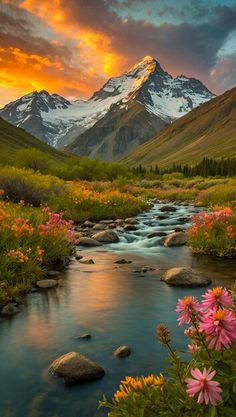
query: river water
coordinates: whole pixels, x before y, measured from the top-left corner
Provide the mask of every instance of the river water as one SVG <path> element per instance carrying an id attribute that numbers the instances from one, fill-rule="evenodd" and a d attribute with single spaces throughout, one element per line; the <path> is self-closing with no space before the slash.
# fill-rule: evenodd
<path id="1" fill-rule="evenodd" d="M 164 270 L 176 266 L 190 266 L 204 272 L 212 278 L 214 285 L 229 285 L 235 277 L 235 261 L 218 260 L 202 256 L 193 256 L 186 246 L 166 248 L 161 245 L 158 236 L 151 239 L 146 236 L 154 231 L 170 232 L 177 226 L 188 227 L 190 223 L 181 224 L 179 218 L 189 216 L 201 210 L 192 206 L 177 206 L 177 212 L 167 214 L 169 218 L 158 220 L 160 204 L 156 204 L 151 210 L 138 216 L 138 230 L 133 232 L 118 231 L 120 238 L 119 243 L 81 251 L 85 258 L 93 258 L 95 265 L 86 265 L 73 260 L 64 275 L 63 285 L 49 291 L 30 294 L 25 301 L 21 313 L 10 319 L 0 318 L 0 417 L 100 417 L 108 415 L 106 411 L 97 409 L 98 402 L 104 393 L 110 398 L 116 389 L 120 380 L 126 375 L 138 375 L 162 372 L 166 364 L 166 350 L 155 341 L 155 326 L 163 321 L 172 331 L 173 344 L 182 349 L 186 344 L 182 328 L 177 326 L 175 308 L 177 299 L 186 294 L 201 295 L 204 289 L 183 289 L 170 287 L 159 280 Z M 61 380 L 48 374 L 47 367 L 56 357 L 71 351 L 78 351 L 104 366 L 106 374 L 102 380 L 66 388 Z M 133 349 L 130 358 L 118 359 L 113 356 L 114 348 L 126 343 Z M 77 340 L 76 336 L 86 332 L 92 333 L 92 340 Z M 143 274 L 136 271 L 147 265 L 156 269 Z M 120 265 L 113 262 L 121 258 L 132 260 L 130 264 Z"/>

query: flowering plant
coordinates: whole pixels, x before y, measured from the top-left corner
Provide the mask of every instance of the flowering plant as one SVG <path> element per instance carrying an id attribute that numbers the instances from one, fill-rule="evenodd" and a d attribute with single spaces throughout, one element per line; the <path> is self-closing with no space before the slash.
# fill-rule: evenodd
<path id="1" fill-rule="evenodd" d="M 202 212 L 192 218 L 193 223 L 188 233 L 189 234 L 188 241 L 194 252 L 217 255 L 223 257 L 236 257 L 236 208 L 226 207 L 221 208 L 217 207 L 210 213 Z"/>
<path id="2" fill-rule="evenodd" d="M 157 338 L 160 343 L 166 346 L 169 351 L 170 366 L 167 376 L 150 376 L 138 378 L 127 377 L 122 381 L 110 404 L 104 397 L 99 406 L 110 408 L 109 417 L 126 417 L 130 416 L 145 417 L 159 416 L 164 417 L 210 417 L 236 417 L 236 326 L 235 297 L 227 289 L 220 287 L 209 289 L 202 297 L 201 303 L 195 297 L 187 296 L 179 300 L 176 309 L 179 316 L 178 321 L 179 325 L 186 324 L 190 326 L 184 330 L 185 336 L 189 339 L 188 350 L 192 357 L 189 361 L 172 347 L 170 331 L 162 324 L 157 327 Z"/>

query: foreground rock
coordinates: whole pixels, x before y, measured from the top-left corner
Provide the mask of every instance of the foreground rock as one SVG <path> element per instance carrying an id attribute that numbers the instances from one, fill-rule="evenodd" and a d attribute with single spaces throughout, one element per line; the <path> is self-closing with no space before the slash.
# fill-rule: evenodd
<path id="1" fill-rule="evenodd" d="M 124 259 L 123 257 L 122 259 L 120 259 L 114 262 L 114 263 L 119 264 L 128 264 L 132 263 L 132 261 Z"/>
<path id="2" fill-rule="evenodd" d="M 163 245 L 167 247 L 172 246 L 176 246 L 183 245 L 187 243 L 187 235 L 185 232 L 181 231 L 177 232 L 174 232 L 168 235 L 163 241 Z"/>
<path id="3" fill-rule="evenodd" d="M 67 384 L 73 384 L 90 381 L 96 379 L 103 377 L 104 373 L 104 369 L 99 365 L 77 352 L 70 352 L 58 358 L 51 364 L 49 368 L 49 372 L 63 378 L 66 385 Z"/>
<path id="4" fill-rule="evenodd" d="M 166 271 L 162 277 L 162 281 L 163 281 L 170 285 L 174 286 L 178 286 L 197 287 L 209 285 L 211 283 L 211 279 L 210 279 L 200 272 L 191 268 L 177 267 L 176 268 L 172 268 Z"/>
<path id="5" fill-rule="evenodd" d="M 117 234 L 112 230 L 106 230 L 99 232 L 93 235 L 92 238 L 98 241 L 98 242 L 107 243 L 115 243 L 119 241 L 119 238 Z"/>
<path id="6" fill-rule="evenodd" d="M 124 345 L 119 347 L 114 351 L 114 355 L 117 357 L 122 358 L 130 356 L 131 352 L 131 350 L 128 346 Z"/>
<path id="7" fill-rule="evenodd" d="M 40 280 L 36 282 L 37 287 L 41 288 L 42 289 L 47 289 L 55 287 L 58 285 L 58 281 L 53 279 L 43 279 L 45 280 Z"/>
<path id="8" fill-rule="evenodd" d="M 90 247 L 97 246 L 101 246 L 101 243 L 94 239 L 89 237 L 80 237 L 79 240 L 78 244 L 82 246 Z"/>
<path id="9" fill-rule="evenodd" d="M 20 312 L 20 309 L 13 303 L 9 303 L 3 307 L 1 311 L 1 314 L 6 316 L 10 316 L 16 314 Z"/>

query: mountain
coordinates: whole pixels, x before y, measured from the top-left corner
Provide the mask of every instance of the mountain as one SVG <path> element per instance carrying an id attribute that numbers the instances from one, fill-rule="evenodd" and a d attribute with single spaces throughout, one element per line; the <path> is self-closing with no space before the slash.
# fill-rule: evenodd
<path id="1" fill-rule="evenodd" d="M 14 161 L 15 153 L 19 150 L 25 148 L 36 148 L 47 153 L 50 157 L 56 161 L 62 161 L 67 157 L 63 153 L 55 149 L 38 139 L 34 137 L 30 134 L 22 129 L 15 126 L 0 118 L 0 162 L 10 162 Z"/>
<path id="2" fill-rule="evenodd" d="M 68 146 L 68 150 L 74 153 L 91 157 L 98 157 L 105 160 L 116 160 L 121 158 L 137 146 L 147 141 L 156 133 L 200 104 L 209 100 L 215 96 L 198 80 L 181 76 L 174 78 L 162 69 L 159 63 L 151 57 L 145 57 L 141 62 L 119 77 L 112 78 L 97 92 L 88 100 L 87 105 L 103 110 L 101 118 L 82 133 Z"/>
<path id="3" fill-rule="evenodd" d="M 164 129 L 151 140 L 143 145 L 140 146 L 124 159 L 123 161 L 130 166 L 134 166 L 140 164 L 147 166 L 158 164 L 161 167 L 171 167 L 174 163 L 189 164 L 194 164 L 199 161 L 204 157 L 220 158 L 223 157 L 236 157 L 236 87 L 230 90 L 195 109 L 169 126 Z"/>
<path id="4" fill-rule="evenodd" d="M 158 131 L 178 118 L 184 115 L 198 105 L 211 99 L 214 95 L 198 80 L 186 77 L 182 75 L 174 78 L 162 69 L 159 63 L 151 57 L 147 56 L 128 71 L 117 77 L 110 78 L 105 85 L 88 100 L 80 100 L 70 101 L 56 94 L 51 95 L 45 90 L 28 94 L 17 100 L 6 105 L 0 112 L 1 117 L 17 126 L 21 127 L 42 140 L 56 147 L 67 146 L 75 153 L 91 156 L 98 156 L 103 159 L 117 159 L 123 156 L 136 146 L 148 140 Z"/>

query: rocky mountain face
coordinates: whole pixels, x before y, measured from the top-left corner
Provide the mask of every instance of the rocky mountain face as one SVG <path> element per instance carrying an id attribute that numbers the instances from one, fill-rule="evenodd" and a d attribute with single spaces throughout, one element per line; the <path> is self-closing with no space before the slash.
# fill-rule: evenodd
<path id="1" fill-rule="evenodd" d="M 174 163 L 187 164 L 194 165 L 199 162 L 205 157 L 219 158 L 224 157 L 236 157 L 236 87 L 216 97 L 210 101 L 194 109 L 183 117 L 177 120 L 156 135 L 152 139 L 133 150 L 129 155 L 125 157 L 124 162 L 130 166 L 136 166 L 141 163 L 144 166 L 155 166 L 156 163 L 160 167 L 172 167 Z"/>
<path id="2" fill-rule="evenodd" d="M 192 110 L 192 109 L 214 97 L 212 93 L 198 80 L 181 75 L 175 78 L 163 70 L 158 62 L 151 57 L 147 56 L 142 61 L 120 76 L 109 79 L 107 83 L 88 100 L 78 100 L 71 102 L 56 94 L 51 95 L 45 91 L 35 92 L 28 94 L 20 99 L 5 106 L 0 112 L 0 116 L 6 120 L 24 129 L 44 141 L 56 147 L 67 146 L 69 150 L 78 154 L 112 160 L 121 158 L 138 145 L 148 140 L 165 126 Z"/>

